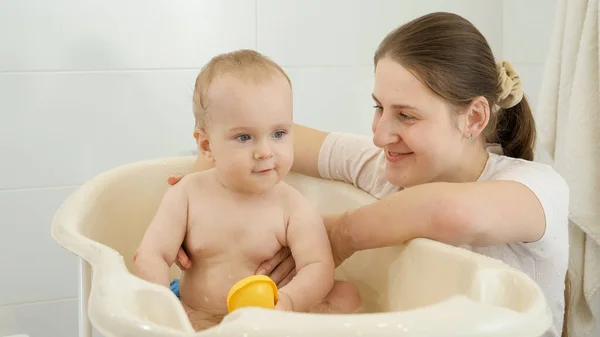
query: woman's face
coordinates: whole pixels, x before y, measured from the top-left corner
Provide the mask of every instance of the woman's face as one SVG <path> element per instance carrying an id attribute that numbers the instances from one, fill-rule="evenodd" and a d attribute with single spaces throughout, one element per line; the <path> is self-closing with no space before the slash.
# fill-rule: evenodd
<path id="1" fill-rule="evenodd" d="M 453 173 L 461 168 L 460 162 L 465 146 L 465 139 L 457 126 L 461 122 L 440 97 L 439 97 L 400 64 L 388 58 L 382 58 L 376 65 L 373 97 L 376 107 L 372 127 L 374 144 L 385 151 L 386 159 L 386 178 L 393 184 L 400 187 L 407 187 L 435 181 L 452 181 Z"/>

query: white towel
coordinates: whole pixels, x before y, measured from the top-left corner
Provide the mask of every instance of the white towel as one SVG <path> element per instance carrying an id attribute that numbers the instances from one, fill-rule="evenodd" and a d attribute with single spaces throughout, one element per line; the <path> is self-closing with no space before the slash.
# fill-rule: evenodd
<path id="1" fill-rule="evenodd" d="M 570 249 L 569 270 L 572 286 L 567 317 L 568 330 L 571 337 L 588 336 L 600 336 L 600 328 L 598 322 L 600 318 L 600 114 L 600 87 L 599 20 L 600 10 L 598 0 L 558 0 L 554 30 L 535 117 L 538 127 L 538 146 L 551 154 L 555 167 L 567 181 L 570 187 Z"/>

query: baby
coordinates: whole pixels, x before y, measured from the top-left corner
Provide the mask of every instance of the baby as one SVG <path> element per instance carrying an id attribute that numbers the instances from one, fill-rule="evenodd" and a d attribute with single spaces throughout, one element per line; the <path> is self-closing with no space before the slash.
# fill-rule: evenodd
<path id="1" fill-rule="evenodd" d="M 169 268 L 175 261 L 178 250 L 183 245 L 189 254 L 193 266 L 182 274 L 179 288 L 181 301 L 194 328 L 198 331 L 218 324 L 227 313 L 226 299 L 229 289 L 238 281 L 253 274 L 261 263 L 272 258 L 284 245 L 289 247 L 295 260 L 297 274 L 288 284 L 280 289 L 275 310 L 319 311 L 324 297 L 332 304 L 327 309 L 336 312 L 354 312 L 360 304 L 358 292 L 346 282 L 334 281 L 334 264 L 330 244 L 321 216 L 301 194 L 282 180 L 291 169 L 293 158 L 293 140 L 292 91 L 289 78 L 276 63 L 254 51 L 240 50 L 213 58 L 198 75 L 194 92 L 195 135 L 200 153 L 213 161 L 216 167 L 206 171 L 189 174 L 167 191 L 141 242 L 135 263 L 138 275 L 143 279 L 169 287 Z"/>

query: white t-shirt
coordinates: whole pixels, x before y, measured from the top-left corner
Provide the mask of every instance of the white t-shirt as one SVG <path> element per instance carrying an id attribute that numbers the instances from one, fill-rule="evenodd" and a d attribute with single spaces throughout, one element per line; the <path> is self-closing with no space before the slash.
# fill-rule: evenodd
<path id="1" fill-rule="evenodd" d="M 557 337 L 561 336 L 564 312 L 564 301 L 565 277 L 568 266 L 568 253 L 569 249 L 568 230 L 569 189 L 564 179 L 549 165 L 509 157 L 502 155 L 499 146 L 491 146 L 487 148 L 489 157 L 485 167 L 477 181 L 500 180 L 508 180 L 520 182 L 530 189 L 538 198 L 543 208 L 546 219 L 546 228 L 542 239 L 532 243 L 515 243 L 481 247 L 461 246 L 474 252 L 497 259 L 525 273 L 537 283 L 544 293 L 553 315 L 553 324 L 543 337 Z M 320 175 L 324 178 L 344 181 L 350 183 L 380 199 L 401 189 L 389 183 L 385 177 L 385 153 L 375 146 L 370 138 L 356 135 L 341 133 L 332 133 L 327 136 L 320 150 L 318 164 Z"/>

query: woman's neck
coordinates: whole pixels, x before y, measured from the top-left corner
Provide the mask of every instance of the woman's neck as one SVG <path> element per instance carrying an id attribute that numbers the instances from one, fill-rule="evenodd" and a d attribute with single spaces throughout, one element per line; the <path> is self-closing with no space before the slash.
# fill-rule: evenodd
<path id="1" fill-rule="evenodd" d="M 473 182 L 477 181 L 483 172 L 487 164 L 489 158 L 489 154 L 484 147 L 478 147 L 477 150 L 472 150 L 469 154 L 465 154 L 461 159 L 457 167 L 453 170 L 452 174 L 447 181 L 454 182 Z"/>

